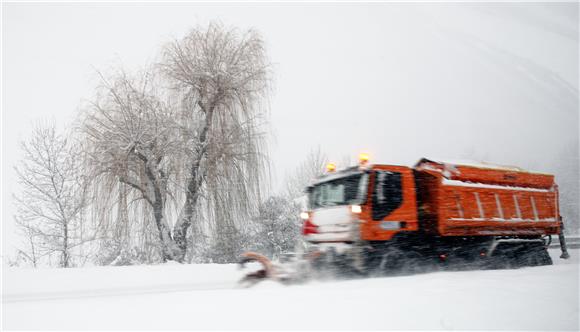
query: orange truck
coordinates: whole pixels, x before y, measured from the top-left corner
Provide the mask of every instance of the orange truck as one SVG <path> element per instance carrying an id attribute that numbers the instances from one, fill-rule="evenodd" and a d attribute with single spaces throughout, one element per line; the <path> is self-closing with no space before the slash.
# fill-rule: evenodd
<path id="1" fill-rule="evenodd" d="M 311 253 L 315 253 L 321 261 L 352 266 L 361 271 L 393 271 L 403 269 L 421 269 L 429 265 L 475 264 L 492 268 L 546 265 L 553 264 L 547 249 L 553 235 L 559 235 L 563 258 L 568 258 L 559 208 L 558 188 L 553 175 L 529 172 L 519 168 L 482 164 L 442 162 L 422 159 L 413 167 L 376 164 L 369 164 L 367 155 L 361 154 L 360 165 L 339 171 L 330 163 L 328 173 L 318 179 L 307 188 L 308 209 L 301 214 L 303 221 L 302 235 Z"/>

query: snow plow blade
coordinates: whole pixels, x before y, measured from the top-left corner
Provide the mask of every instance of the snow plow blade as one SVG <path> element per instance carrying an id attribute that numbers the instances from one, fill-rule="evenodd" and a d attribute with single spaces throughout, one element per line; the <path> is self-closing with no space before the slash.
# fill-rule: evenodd
<path id="1" fill-rule="evenodd" d="M 249 287 L 263 280 L 268 279 L 277 280 L 274 267 L 271 261 L 266 257 L 260 254 L 253 252 L 247 252 L 242 254 L 239 263 L 240 268 L 244 268 L 247 263 L 254 262 L 260 263 L 263 268 L 257 271 L 246 274 L 239 282 L 239 284 Z"/>
<path id="2" fill-rule="evenodd" d="M 253 252 L 247 252 L 242 254 L 239 263 L 240 268 L 244 268 L 247 263 L 256 262 L 260 264 L 262 268 L 257 271 L 246 274 L 239 282 L 240 286 L 250 287 L 263 280 L 270 280 L 279 282 L 287 285 L 304 282 L 311 277 L 311 273 L 310 264 L 312 259 L 318 257 L 318 253 L 303 255 L 299 255 L 292 260 L 281 263 L 279 262 L 275 263 L 263 255 Z"/>

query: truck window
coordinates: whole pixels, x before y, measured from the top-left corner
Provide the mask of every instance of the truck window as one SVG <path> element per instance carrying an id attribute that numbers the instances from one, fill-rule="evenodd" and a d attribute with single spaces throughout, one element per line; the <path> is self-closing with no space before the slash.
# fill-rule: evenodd
<path id="1" fill-rule="evenodd" d="M 368 174 L 356 174 L 318 184 L 310 189 L 309 190 L 309 204 L 311 209 L 315 209 L 320 208 L 341 205 L 356 204 L 360 204 L 364 197 L 364 189 L 366 189 L 367 178 Z"/>
<path id="2" fill-rule="evenodd" d="M 401 174 L 396 172 L 376 171 L 375 174 L 375 184 L 372 196 L 372 216 L 373 220 L 380 220 L 387 216 L 395 210 L 401 205 L 403 200 L 402 193 L 402 187 Z"/>

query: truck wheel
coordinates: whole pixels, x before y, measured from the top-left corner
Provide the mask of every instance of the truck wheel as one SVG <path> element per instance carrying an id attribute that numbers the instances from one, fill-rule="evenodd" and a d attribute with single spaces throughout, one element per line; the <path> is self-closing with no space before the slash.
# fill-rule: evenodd
<path id="1" fill-rule="evenodd" d="M 536 258 L 537 252 L 531 248 L 528 248 L 524 247 L 523 249 L 519 250 L 516 257 L 515 258 L 515 267 L 518 268 L 524 267 L 535 266 L 536 264 Z"/>
<path id="2" fill-rule="evenodd" d="M 425 258 L 417 252 L 407 252 L 402 258 L 399 269 L 400 269 L 400 273 L 405 274 L 415 274 L 424 273 L 427 269 L 425 262 Z"/>
<path id="3" fill-rule="evenodd" d="M 391 275 L 399 272 L 401 265 L 403 255 L 401 251 L 397 248 L 385 248 L 381 250 L 378 250 L 370 257 L 369 262 L 369 271 L 371 275 L 376 276 L 382 276 Z"/>
<path id="4" fill-rule="evenodd" d="M 552 261 L 550 256 L 548 252 L 545 247 L 541 246 L 531 246 L 524 249 L 520 250 L 517 259 L 517 267 L 536 266 L 552 265 Z"/>
<path id="5" fill-rule="evenodd" d="M 365 262 L 367 275 L 374 277 L 380 277 L 392 274 L 393 269 L 396 267 L 396 263 L 399 259 L 400 254 L 398 248 L 381 246 L 377 246 L 365 252 Z"/>
<path id="6" fill-rule="evenodd" d="M 544 248 L 536 255 L 538 263 L 537 266 L 553 265 L 553 262 L 550 255 L 546 248 Z"/>
<path id="7" fill-rule="evenodd" d="M 412 251 L 403 251 L 399 249 L 391 249 L 383 255 L 379 269 L 385 274 L 390 275 L 405 275 L 421 273 L 426 271 L 426 267 L 424 263 L 424 257 L 419 253 Z"/>
<path id="8" fill-rule="evenodd" d="M 488 256 L 487 264 L 487 268 L 492 270 L 505 269 L 511 268 L 512 266 L 511 262 L 514 260 L 505 253 L 506 252 L 497 251 L 493 256 L 489 257 Z"/>

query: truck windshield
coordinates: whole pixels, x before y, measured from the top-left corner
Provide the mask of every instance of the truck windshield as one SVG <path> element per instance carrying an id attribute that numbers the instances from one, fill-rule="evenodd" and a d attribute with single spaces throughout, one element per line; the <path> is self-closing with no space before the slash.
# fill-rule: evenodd
<path id="1" fill-rule="evenodd" d="M 313 209 L 332 206 L 355 204 L 360 204 L 365 200 L 367 184 L 368 174 L 355 174 L 325 182 L 318 184 L 311 189 L 309 197 L 310 208 Z"/>

